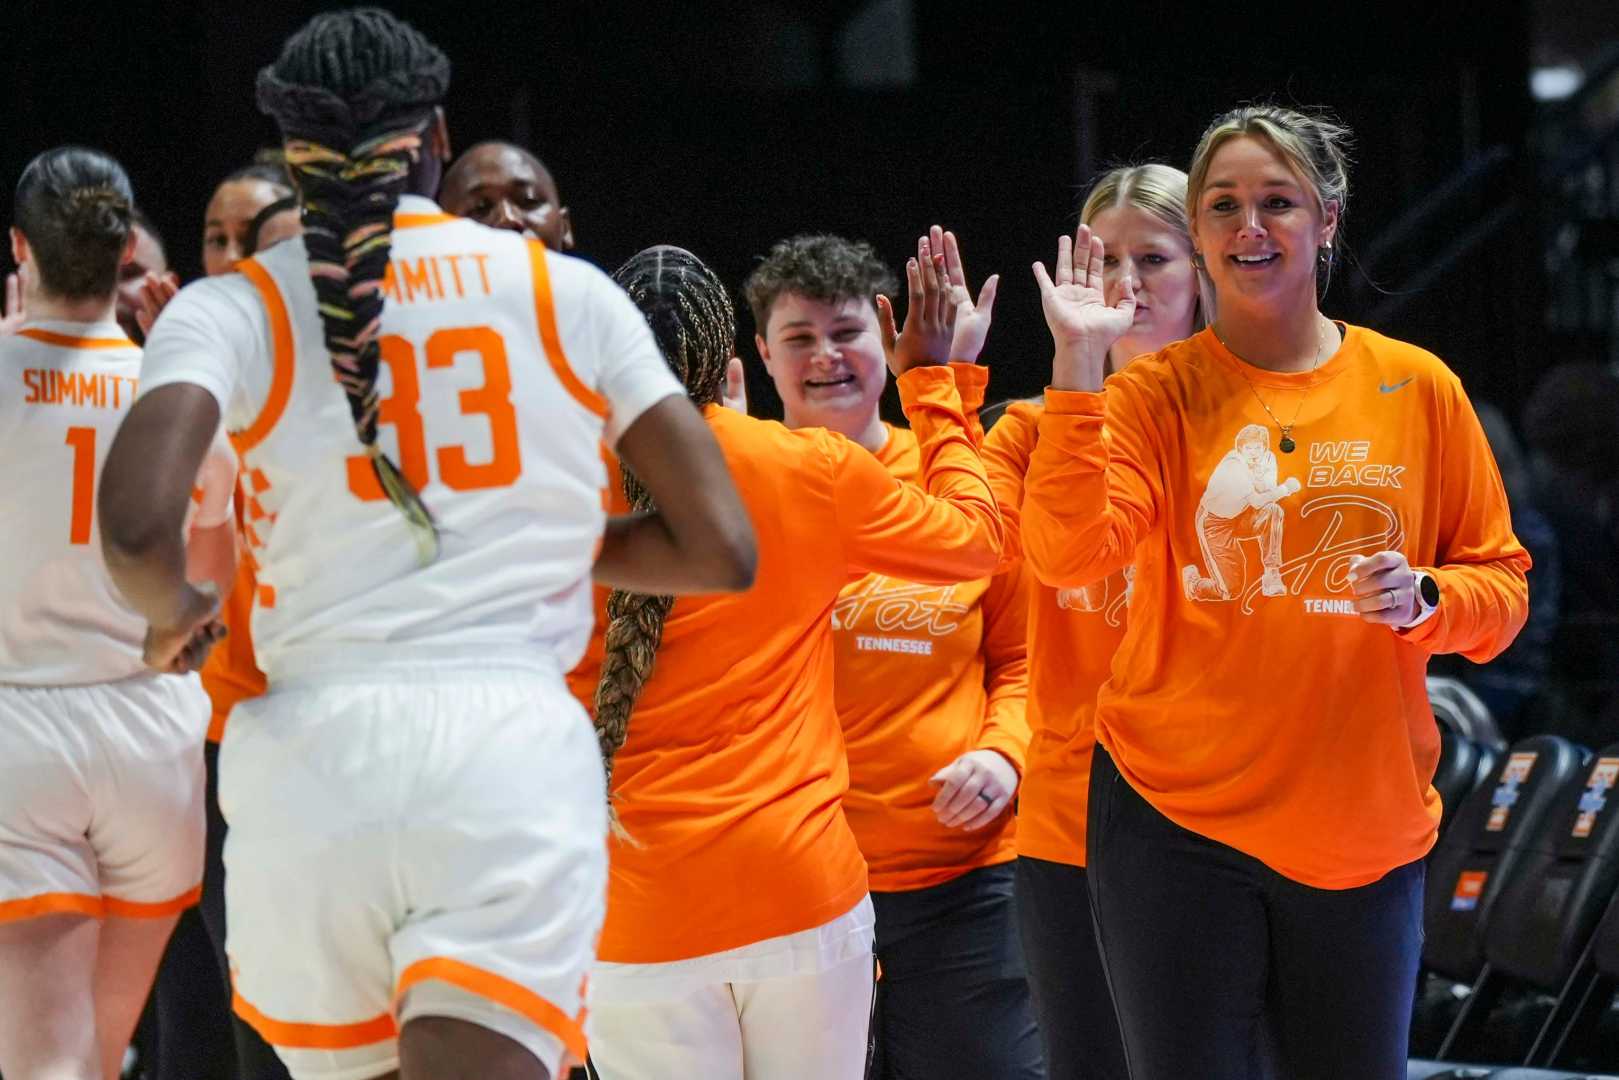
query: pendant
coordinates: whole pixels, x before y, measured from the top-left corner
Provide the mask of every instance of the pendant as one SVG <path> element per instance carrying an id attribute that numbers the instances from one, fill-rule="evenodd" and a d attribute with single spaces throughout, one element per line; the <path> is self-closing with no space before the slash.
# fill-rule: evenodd
<path id="1" fill-rule="evenodd" d="M 1279 442 L 1279 448 L 1282 453 L 1291 453 L 1296 449 L 1296 444 L 1288 432 L 1284 429 Z"/>

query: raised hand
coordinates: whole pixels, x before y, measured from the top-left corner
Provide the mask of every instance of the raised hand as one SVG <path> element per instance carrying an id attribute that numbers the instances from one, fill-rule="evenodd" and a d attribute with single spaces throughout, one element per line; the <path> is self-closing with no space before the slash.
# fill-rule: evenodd
<path id="1" fill-rule="evenodd" d="M 21 269 L 7 276 L 5 282 L 4 308 L 0 313 L 0 335 L 13 334 L 20 328 L 25 320 L 25 313 L 23 309 L 23 291 L 21 275 L 25 272 Z"/>
<path id="2" fill-rule="evenodd" d="M 952 308 L 946 294 L 948 279 L 943 250 L 935 250 L 930 236 L 919 237 L 917 256 L 907 261 L 906 274 L 908 291 L 907 308 L 903 330 L 895 332 L 896 320 L 891 301 L 881 294 L 876 298 L 882 342 L 890 370 L 897 376 L 919 366 L 946 363 L 950 358 Z"/>
<path id="3" fill-rule="evenodd" d="M 1055 389 L 1095 391 L 1101 388 L 1108 350 L 1131 326 L 1137 305 L 1128 276 L 1123 279 L 1121 296 L 1114 307 L 1106 303 L 1103 282 L 1104 244 L 1083 224 L 1072 239 L 1066 236 L 1059 238 L 1054 280 L 1041 262 L 1032 266 L 1041 292 L 1042 306 L 1055 345 L 1052 384 Z"/>
<path id="4" fill-rule="evenodd" d="M 748 414 L 748 401 L 746 393 L 745 374 L 742 359 L 733 355 L 728 361 L 722 390 L 721 405 L 744 415 Z"/>
<path id="5" fill-rule="evenodd" d="M 1367 557 L 1356 555 L 1350 557 L 1347 576 L 1356 610 L 1364 621 L 1399 627 L 1410 625 L 1420 612 L 1417 596 L 1417 577 L 1400 551 L 1384 550 Z"/>
<path id="6" fill-rule="evenodd" d="M 148 271 L 144 276 L 135 305 L 135 317 L 143 335 L 149 334 L 161 309 L 178 293 L 180 285 L 178 277 L 173 271 L 159 273 Z"/>
<path id="7" fill-rule="evenodd" d="M 942 245 L 945 257 L 947 300 L 951 311 L 952 333 L 949 356 L 952 361 L 976 363 L 987 338 L 992 319 L 992 311 L 998 285 L 998 274 L 986 279 L 975 302 L 968 287 L 957 240 L 953 232 L 943 231 L 936 225 L 929 234 L 934 245 Z"/>

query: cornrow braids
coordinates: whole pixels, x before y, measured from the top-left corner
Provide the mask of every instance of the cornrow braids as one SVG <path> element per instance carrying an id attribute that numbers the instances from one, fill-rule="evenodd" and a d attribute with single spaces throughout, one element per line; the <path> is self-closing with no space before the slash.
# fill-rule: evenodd
<path id="1" fill-rule="evenodd" d="M 449 84 L 450 66 L 446 56 L 416 30 L 381 9 L 365 8 L 318 15 L 288 40 L 277 63 L 260 70 L 257 82 L 258 107 L 277 121 L 283 134 L 287 168 L 299 188 L 308 261 L 332 368 L 346 395 L 356 435 L 369 456 L 381 488 L 408 521 L 424 566 L 438 555 L 438 528 L 418 492 L 377 444 L 379 346 L 377 341 L 384 304 L 383 280 L 390 260 L 393 211 L 422 155 L 424 141 Z"/>
<path id="2" fill-rule="evenodd" d="M 681 380 L 691 400 L 700 407 L 719 401 L 729 360 L 734 353 L 735 311 L 726 288 L 703 262 L 684 248 L 662 245 L 639 251 L 612 275 L 646 317 L 667 363 Z M 665 623 L 675 598 L 613 589 L 606 604 L 605 655 L 594 701 L 594 716 L 610 792 L 614 757 L 626 740 L 633 707 L 654 666 Z M 657 507 L 650 494 L 628 466 L 622 466 L 622 489 L 633 511 L 650 511 Z M 614 831 L 625 838 L 614 817 Z"/>

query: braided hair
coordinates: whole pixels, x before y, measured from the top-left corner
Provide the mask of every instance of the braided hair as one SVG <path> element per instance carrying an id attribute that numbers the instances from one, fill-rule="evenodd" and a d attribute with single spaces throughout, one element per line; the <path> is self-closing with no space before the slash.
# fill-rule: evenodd
<path id="1" fill-rule="evenodd" d="M 414 28 L 379 8 L 360 8 L 318 15 L 288 40 L 278 60 L 258 73 L 258 107 L 276 121 L 283 135 L 287 167 L 301 194 L 305 246 L 332 368 L 345 393 L 358 439 L 367 451 L 381 488 L 410 524 L 423 565 L 434 560 L 438 550 L 437 526 L 416 489 L 377 444 L 379 336 L 394 210 L 423 155 L 424 141 L 448 87 L 451 65 L 442 52 Z"/>
<path id="2" fill-rule="evenodd" d="M 719 279 L 699 258 L 682 248 L 659 245 L 637 253 L 615 272 L 612 279 L 624 289 L 647 319 L 667 363 L 684 385 L 689 398 L 700 408 L 721 398 L 727 365 L 734 352 L 736 319 L 731 297 Z M 613 590 L 608 597 L 604 661 L 595 695 L 594 716 L 610 790 L 614 756 L 626 740 L 631 712 L 644 684 L 651 674 L 667 617 L 675 598 Z M 650 494 L 627 466 L 621 467 L 623 491 L 633 511 L 649 511 L 657 508 Z"/>
<path id="3" fill-rule="evenodd" d="M 61 146 L 40 154 L 29 163 L 18 181 L 15 198 L 15 225 L 28 242 L 41 287 L 48 293 L 72 300 L 110 297 L 116 286 L 119 266 L 134 220 L 133 196 L 127 174 L 117 161 L 101 151 L 79 146 Z"/>

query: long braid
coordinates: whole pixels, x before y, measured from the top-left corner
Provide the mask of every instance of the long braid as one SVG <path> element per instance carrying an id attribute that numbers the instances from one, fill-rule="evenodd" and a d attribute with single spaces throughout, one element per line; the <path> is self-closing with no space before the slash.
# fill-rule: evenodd
<path id="1" fill-rule="evenodd" d="M 444 55 L 416 30 L 380 9 L 355 9 L 316 17 L 288 41 L 277 63 L 260 71 L 257 84 L 259 108 L 276 120 L 282 130 L 288 169 L 299 189 L 309 269 L 333 371 L 345 394 L 356 434 L 368 454 L 381 488 L 408 521 L 423 565 L 433 560 L 439 551 L 436 524 L 416 489 L 378 445 L 378 341 L 395 208 L 423 152 L 425 138 L 449 84 L 450 65 Z"/>
<path id="2" fill-rule="evenodd" d="M 660 246 L 638 252 L 612 275 L 647 318 L 665 358 L 699 408 L 719 400 L 735 339 L 735 312 L 728 292 L 711 270 L 694 255 L 678 247 Z M 673 597 L 613 590 L 608 598 L 604 661 L 595 696 L 594 717 L 610 791 L 614 756 L 626 741 L 632 708 L 652 671 Z M 623 491 L 633 511 L 657 509 L 650 494 L 628 466 L 621 467 Z"/>

